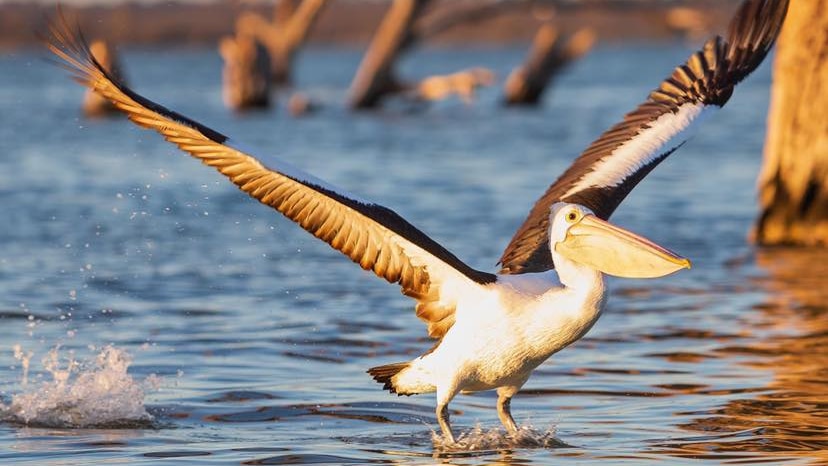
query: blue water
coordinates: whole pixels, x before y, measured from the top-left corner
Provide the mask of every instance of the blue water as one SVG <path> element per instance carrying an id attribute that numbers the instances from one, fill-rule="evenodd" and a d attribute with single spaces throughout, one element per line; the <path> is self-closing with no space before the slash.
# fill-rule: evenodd
<path id="1" fill-rule="evenodd" d="M 609 309 L 588 336 L 541 366 L 513 402 L 513 414 L 537 438 L 553 438 L 545 447 L 501 446 L 493 392 L 457 397 L 452 404 L 454 429 L 472 438 L 495 440 L 474 451 L 444 452 L 434 442 L 433 395 L 399 398 L 384 391 L 364 372 L 368 367 L 412 358 L 431 346 L 409 300 L 280 216 L 242 194 L 218 174 L 181 153 L 157 136 L 120 118 L 91 121 L 80 116 L 81 89 L 36 51 L 0 55 L 0 196 L 3 208 L 0 247 L 0 401 L 9 406 L 15 396 L 36 391 L 53 378 L 41 361 L 54 348 L 63 368 L 74 358 L 73 378 L 94 372 L 94 358 L 109 346 L 131 357 L 126 386 L 140 389 L 144 398 L 110 389 L 82 396 L 102 404 L 109 390 L 117 403 L 137 402 L 153 419 L 88 426 L 28 424 L 8 415 L 0 426 L 0 464 L 207 463 L 282 464 L 316 463 L 495 464 L 643 463 L 812 462 L 826 459 L 828 360 L 825 342 L 824 268 L 818 252 L 756 251 L 746 239 L 757 212 L 754 183 L 760 167 L 770 80 L 769 63 L 742 85 L 726 108 L 705 123 L 698 136 L 650 175 L 623 204 L 612 220 L 691 258 L 695 268 L 657 281 L 613 280 Z M 559 78 L 540 109 L 501 109 L 499 87 L 484 90 L 473 107 L 451 100 L 417 111 L 397 103 L 380 112 L 353 114 L 344 109 L 345 92 L 360 57 L 357 51 L 310 49 L 300 57 L 295 82 L 323 108 L 306 118 L 292 119 L 282 107 L 240 116 L 226 110 L 220 98 L 220 58 L 211 50 L 126 50 L 122 57 L 131 86 L 145 95 L 263 151 L 268 151 L 338 186 L 394 209 L 474 267 L 489 271 L 533 202 L 591 140 L 629 111 L 690 51 L 682 45 L 600 47 Z M 523 49 L 424 50 L 405 58 L 401 74 L 412 78 L 479 65 L 492 67 L 501 79 L 523 58 Z M 33 354 L 27 385 L 13 346 Z"/>

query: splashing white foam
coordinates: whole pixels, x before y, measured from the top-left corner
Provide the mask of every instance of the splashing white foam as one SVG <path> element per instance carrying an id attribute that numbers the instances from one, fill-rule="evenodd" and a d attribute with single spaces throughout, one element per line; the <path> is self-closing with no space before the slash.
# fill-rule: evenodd
<path id="1" fill-rule="evenodd" d="M 108 345 L 102 349 L 92 363 L 78 363 L 70 351 L 67 361 L 61 363 L 59 348 L 52 349 L 43 360 L 43 367 L 51 376 L 52 380 L 29 386 L 24 385 L 22 393 L 13 396 L 10 405 L 0 404 L 0 421 L 44 427 L 79 428 L 98 427 L 133 427 L 150 424 L 153 418 L 144 407 L 145 390 L 158 388 L 158 378 L 152 375 L 142 382 L 136 381 L 126 372 L 132 360 L 126 352 Z M 15 348 L 16 354 L 22 354 L 21 348 Z M 28 371 L 28 363 L 23 370 Z M 24 380 L 29 376 L 24 373 Z"/>
<path id="2" fill-rule="evenodd" d="M 568 446 L 554 436 L 556 432 L 554 428 L 543 431 L 536 430 L 529 426 L 522 426 L 515 432 L 507 432 L 499 428 L 485 429 L 477 425 L 475 428 L 458 436 L 455 442 L 449 442 L 440 434 L 432 431 L 432 441 L 436 450 L 443 452 L 460 452 L 526 448 L 556 448 Z"/>

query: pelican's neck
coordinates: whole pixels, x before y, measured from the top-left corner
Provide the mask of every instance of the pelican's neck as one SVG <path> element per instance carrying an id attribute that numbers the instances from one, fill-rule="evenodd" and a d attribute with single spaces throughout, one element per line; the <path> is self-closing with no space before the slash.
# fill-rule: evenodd
<path id="1" fill-rule="evenodd" d="M 577 263 L 562 256 L 556 252 L 553 247 L 552 253 L 553 259 L 558 276 L 561 283 L 565 288 L 581 291 L 596 291 L 603 293 L 605 286 L 604 276 L 601 272 L 588 266 Z"/>
<path id="2" fill-rule="evenodd" d="M 576 341 L 588 332 L 601 315 L 607 297 L 604 277 L 602 273 L 594 269 L 563 258 L 552 252 L 559 283 L 563 286 L 550 288 L 541 298 L 532 322 L 533 331 L 528 331 L 529 339 L 533 344 L 539 361 L 545 360 L 548 356 Z"/>

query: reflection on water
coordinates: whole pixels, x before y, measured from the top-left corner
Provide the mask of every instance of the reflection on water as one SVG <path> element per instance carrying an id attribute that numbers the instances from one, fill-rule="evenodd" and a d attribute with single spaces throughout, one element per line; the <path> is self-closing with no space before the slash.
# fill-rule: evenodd
<path id="1" fill-rule="evenodd" d="M 743 359 L 740 363 L 773 373 L 773 379 L 755 395 L 748 397 L 737 397 L 724 405 L 708 411 L 693 413 L 699 417 L 680 426 L 699 435 L 675 440 L 658 446 L 677 456 L 735 459 L 747 455 L 751 456 L 816 459 L 828 462 L 828 285 L 828 250 L 780 249 L 758 250 L 755 263 L 767 274 L 753 279 L 755 285 L 767 291 L 768 301 L 755 308 L 761 320 L 755 324 L 763 336 L 745 346 L 726 346 L 719 350 L 722 355 Z"/>

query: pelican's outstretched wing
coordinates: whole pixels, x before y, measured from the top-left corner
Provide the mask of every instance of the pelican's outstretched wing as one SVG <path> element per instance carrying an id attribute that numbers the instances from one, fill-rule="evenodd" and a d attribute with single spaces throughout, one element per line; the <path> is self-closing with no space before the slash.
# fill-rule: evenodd
<path id="1" fill-rule="evenodd" d="M 506 248 L 500 260 L 501 273 L 513 274 L 544 271 L 554 267 L 549 247 L 549 209 L 554 202 L 562 201 L 581 204 L 591 209 L 601 218 L 607 219 L 631 190 L 657 165 L 685 142 L 696 123 L 713 110 L 721 107 L 728 101 L 736 84 L 757 68 L 771 48 L 781 28 L 788 6 L 788 0 L 745 0 L 730 23 L 726 41 L 718 36 L 708 41 L 701 50 L 693 54 L 650 94 L 646 101 L 592 143 L 539 199 Z"/>
<path id="2" fill-rule="evenodd" d="M 418 300 L 417 316 L 427 322 L 431 337 L 441 338 L 454 322 L 455 295 L 470 286 L 495 282 L 496 276 L 473 269 L 394 212 L 382 206 L 360 200 L 312 176 L 278 161 L 267 168 L 256 158 L 237 148 L 229 138 L 203 125 L 140 96 L 110 74 L 95 60 L 81 35 L 70 30 L 64 20 L 52 26 L 48 47 L 74 75 L 75 79 L 110 100 L 136 124 L 157 131 L 168 140 L 204 163 L 215 168 L 250 196 L 275 209 L 361 266 L 392 283 L 400 283 L 403 293 Z"/>

